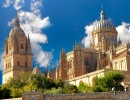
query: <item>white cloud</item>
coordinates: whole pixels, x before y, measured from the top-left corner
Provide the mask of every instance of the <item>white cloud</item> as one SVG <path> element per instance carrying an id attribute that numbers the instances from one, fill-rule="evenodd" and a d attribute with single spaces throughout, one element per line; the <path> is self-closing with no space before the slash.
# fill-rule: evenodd
<path id="1" fill-rule="evenodd" d="M 6 3 L 3 4 L 4 7 L 8 7 L 15 2 L 13 1 L 15 0 L 6 0 Z"/>
<path id="2" fill-rule="evenodd" d="M 43 67 L 41 66 L 47 67 L 48 64 L 49 66 L 50 60 L 51 60 L 53 56 L 52 57 L 52 52 L 49 52 L 43 51 L 41 46 L 37 43 L 32 43 L 32 47 L 34 55 L 34 59 L 35 57 L 38 64 L 39 63 L 41 67 Z"/>
<path id="3" fill-rule="evenodd" d="M 89 47 L 90 42 L 92 38 L 92 30 L 94 26 L 98 21 L 94 21 L 92 24 L 85 26 L 85 33 L 88 35 L 84 37 L 82 41 L 82 42 L 85 46 L 86 48 Z"/>
<path id="4" fill-rule="evenodd" d="M 4 66 L 3 61 L 3 53 L 1 53 L 0 56 L 0 70 L 3 70 L 3 64 Z"/>
<path id="5" fill-rule="evenodd" d="M 16 10 L 17 10 L 21 9 L 24 3 L 24 0 L 5 0 L 7 1 L 3 4 L 3 8 L 4 6 L 5 8 L 11 6 L 9 5 L 13 5 Z"/>
<path id="6" fill-rule="evenodd" d="M 42 1 L 41 0 L 37 1 L 36 0 L 32 0 L 31 6 L 31 10 L 35 13 L 39 13 L 41 11 L 37 8 L 42 7 Z"/>
<path id="7" fill-rule="evenodd" d="M 14 4 L 14 8 L 17 10 L 20 10 L 18 9 L 22 8 L 23 4 L 24 4 L 24 0 L 15 0 Z"/>
<path id="8" fill-rule="evenodd" d="M 121 41 L 124 43 L 130 41 L 130 23 L 128 23 L 122 22 L 122 24 L 116 27 L 116 29 L 118 32 L 118 39 L 120 36 Z"/>
<path id="9" fill-rule="evenodd" d="M 49 17 L 43 18 L 42 19 L 41 13 L 39 9 L 39 7 L 42 7 L 42 0 L 31 0 L 31 6 L 30 8 L 31 12 L 23 11 L 24 10 L 19 10 L 18 14 L 20 21 L 20 25 L 21 27 L 24 31 L 27 37 L 29 33 L 29 36 L 31 41 L 32 49 L 34 56 L 35 59 L 38 64 L 39 62 L 40 67 L 46 67 L 50 62 L 53 57 L 52 52 L 47 52 L 43 50 L 41 45 L 39 44 L 43 44 L 48 42 L 47 39 L 46 33 L 45 35 L 42 30 L 43 29 L 49 26 L 50 26 L 50 22 Z M 8 22 L 8 26 L 11 26 L 13 23 L 13 18 L 12 21 Z"/>

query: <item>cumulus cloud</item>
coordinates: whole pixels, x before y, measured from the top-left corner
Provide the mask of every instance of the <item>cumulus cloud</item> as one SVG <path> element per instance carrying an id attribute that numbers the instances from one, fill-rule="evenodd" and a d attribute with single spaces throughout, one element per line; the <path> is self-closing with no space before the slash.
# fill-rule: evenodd
<path id="1" fill-rule="evenodd" d="M 40 67 L 46 67 L 50 62 L 53 57 L 52 52 L 47 52 L 43 50 L 41 45 L 39 44 L 43 44 L 48 42 L 47 39 L 46 33 L 45 35 L 42 30 L 42 29 L 47 28 L 49 25 L 50 27 L 50 22 L 49 17 L 42 18 L 41 13 L 39 7 L 42 7 L 42 0 L 31 0 L 31 5 L 30 9 L 31 11 L 29 12 L 21 10 L 19 10 L 17 14 L 18 14 L 20 21 L 20 25 L 22 29 L 23 29 L 27 37 L 29 33 L 29 35 L 32 47 L 32 52 L 33 50 L 34 57 L 37 63 L 39 63 Z M 12 26 L 13 24 L 13 20 L 15 19 L 12 19 L 12 21 L 8 22 L 8 26 Z M 18 1 L 20 0 L 15 0 Z"/>
<path id="2" fill-rule="evenodd" d="M 24 0 L 5 0 L 7 1 L 3 4 L 3 8 L 4 6 L 5 8 L 11 6 L 9 5 L 13 5 L 16 10 L 20 10 L 18 9 L 22 8 L 23 4 L 24 4 Z"/>
<path id="3" fill-rule="evenodd" d="M 123 43 L 130 41 L 130 23 L 128 23 L 122 22 L 122 24 L 116 27 L 116 29 L 118 33 L 118 40 L 120 38 L 121 39 Z"/>
<path id="4" fill-rule="evenodd" d="M 84 37 L 82 41 L 82 45 L 83 43 L 86 48 L 89 47 L 90 42 L 92 38 L 92 33 L 91 35 L 92 31 L 92 30 L 94 26 L 98 21 L 94 21 L 92 24 L 85 26 L 85 34 L 86 34 L 88 35 Z"/>
<path id="5" fill-rule="evenodd" d="M 42 1 L 41 0 L 39 1 L 34 1 L 36 0 L 32 1 L 31 6 L 31 10 L 35 13 L 39 13 L 41 11 L 37 8 L 42 7 Z"/>
<path id="6" fill-rule="evenodd" d="M 4 69 L 3 68 L 3 54 L 4 53 L 0 54 L 0 70 Z"/>

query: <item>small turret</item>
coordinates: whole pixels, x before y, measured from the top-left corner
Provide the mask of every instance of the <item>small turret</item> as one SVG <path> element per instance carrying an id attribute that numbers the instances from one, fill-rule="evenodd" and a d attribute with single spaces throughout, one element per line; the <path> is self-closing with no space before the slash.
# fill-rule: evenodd
<path id="1" fill-rule="evenodd" d="M 31 50 L 31 45 L 29 35 L 28 33 L 27 45 L 27 52 L 29 53 L 33 52 Z"/>
<path id="2" fill-rule="evenodd" d="M 100 14 L 101 20 L 106 20 L 106 18 L 104 10 L 102 9 L 101 13 Z"/>
<path id="3" fill-rule="evenodd" d="M 122 44 L 122 40 L 121 42 L 120 38 L 119 36 L 118 45 L 121 45 Z"/>

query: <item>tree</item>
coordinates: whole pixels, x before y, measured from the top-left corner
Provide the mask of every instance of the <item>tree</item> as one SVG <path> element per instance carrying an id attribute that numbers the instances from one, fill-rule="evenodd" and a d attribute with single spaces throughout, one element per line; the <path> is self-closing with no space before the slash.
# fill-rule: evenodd
<path id="1" fill-rule="evenodd" d="M 55 84 L 56 86 L 54 87 L 59 88 L 59 87 L 62 88 L 64 87 L 64 81 L 60 79 L 61 80 L 56 81 Z"/>
<path id="2" fill-rule="evenodd" d="M 10 95 L 11 91 L 11 90 L 5 87 L 0 87 L 0 99 L 7 99 L 11 97 Z"/>
<path id="3" fill-rule="evenodd" d="M 77 93 L 78 93 L 78 91 L 77 86 L 70 84 L 65 86 L 64 87 L 64 93 L 68 94 Z"/>
<path id="4" fill-rule="evenodd" d="M 92 90 L 91 91 L 92 87 L 89 86 L 85 83 L 81 81 L 80 82 L 78 87 L 78 91 L 82 93 L 83 91 L 87 92 L 91 92 Z"/>
<path id="5" fill-rule="evenodd" d="M 121 83 L 124 79 L 125 77 L 123 73 L 119 71 L 113 70 L 109 70 L 111 71 L 107 71 L 104 75 L 103 77 L 96 77 L 95 82 L 95 88 L 94 86 L 95 90 L 97 86 L 97 88 L 96 92 L 98 90 L 107 91 L 111 91 L 112 87 L 115 87 L 117 91 L 123 91 L 124 89 L 124 88 L 121 84 Z"/>

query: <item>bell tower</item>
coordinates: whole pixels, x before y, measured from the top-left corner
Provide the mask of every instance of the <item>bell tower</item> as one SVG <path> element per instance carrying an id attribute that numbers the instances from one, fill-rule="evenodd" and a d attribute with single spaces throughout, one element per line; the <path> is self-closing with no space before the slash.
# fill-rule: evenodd
<path id="1" fill-rule="evenodd" d="M 23 30 L 21 29 L 18 16 L 17 14 L 16 17 L 14 20 L 14 28 L 12 28 L 9 34 L 9 36 L 5 41 L 4 53 L 3 60 L 4 64 L 2 84 L 6 83 L 9 79 L 10 78 L 14 78 L 19 76 L 21 72 L 32 72 L 33 69 L 32 64 L 32 60 L 33 54 L 31 50 L 31 44 L 29 36 L 29 34 L 27 38 Z"/>

